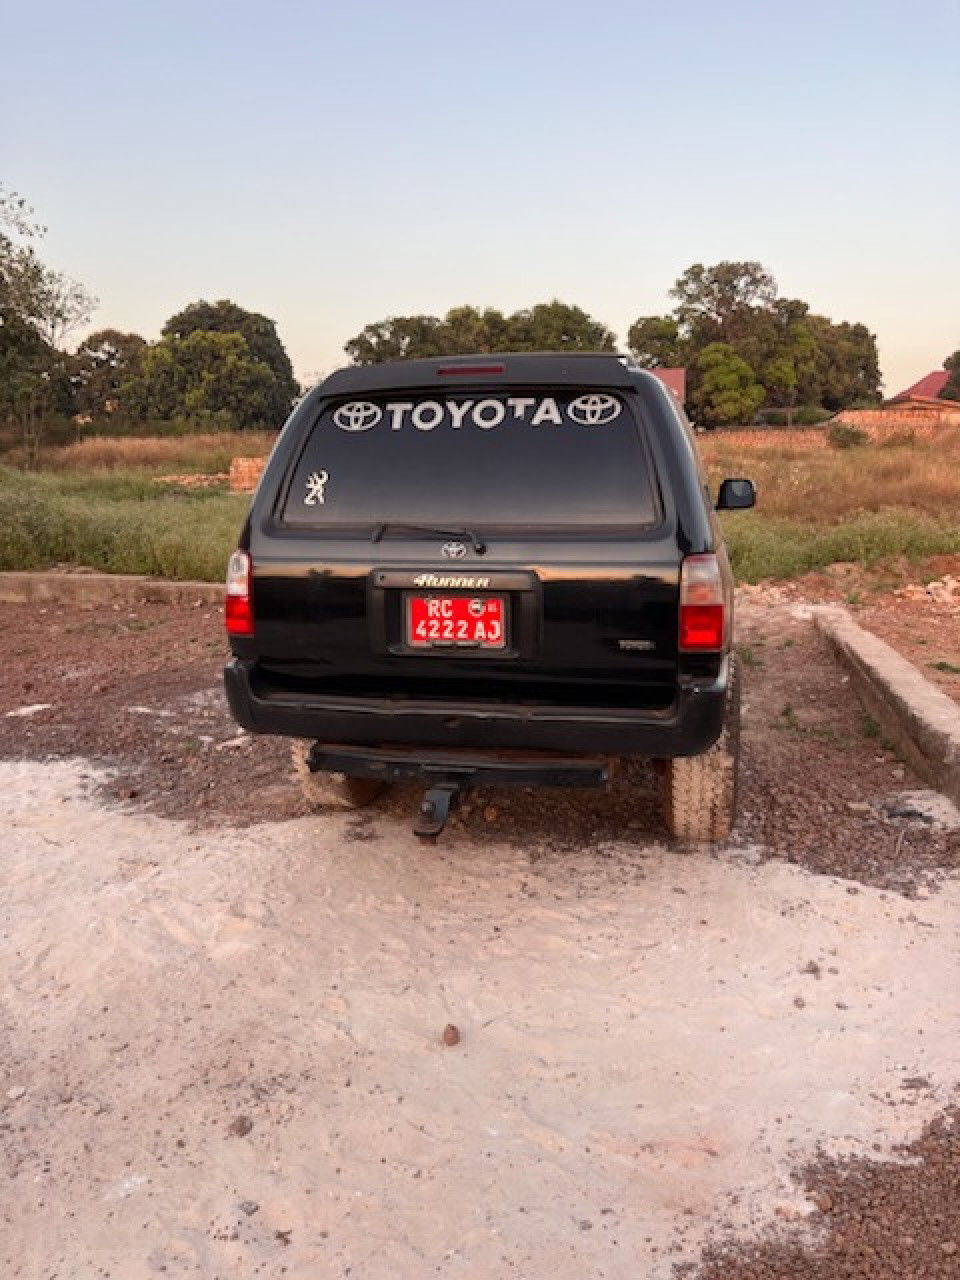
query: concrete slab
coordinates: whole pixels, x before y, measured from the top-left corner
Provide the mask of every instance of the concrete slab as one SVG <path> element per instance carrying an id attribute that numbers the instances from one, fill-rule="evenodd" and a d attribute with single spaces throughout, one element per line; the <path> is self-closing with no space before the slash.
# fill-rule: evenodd
<path id="1" fill-rule="evenodd" d="M 77 572 L 37 571 L 8 571 L 0 573 L 0 603 L 72 604 L 82 608 L 89 608 L 145 602 L 159 602 L 182 605 L 222 605 L 225 587 L 220 583 L 163 580 L 146 576 Z"/>
<path id="2" fill-rule="evenodd" d="M 886 643 L 857 624 L 847 610 L 837 606 L 821 606 L 812 610 L 815 622 L 850 672 L 859 695 L 865 706 L 924 778 L 954 801 L 960 804 L 960 707 L 927 679 L 916 667 Z"/>

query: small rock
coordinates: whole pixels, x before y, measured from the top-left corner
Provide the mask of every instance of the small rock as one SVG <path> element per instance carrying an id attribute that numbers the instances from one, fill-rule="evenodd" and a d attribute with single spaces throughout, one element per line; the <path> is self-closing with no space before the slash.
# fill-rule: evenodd
<path id="1" fill-rule="evenodd" d="M 793 1002 L 795 1007 L 799 1009 L 802 1009 L 806 1007 L 806 1002 L 803 997 L 799 995 L 795 997 Z"/>
<path id="2" fill-rule="evenodd" d="M 777 1217 L 790 1222 L 797 1221 L 807 1216 L 807 1210 L 801 1208 L 796 1205 L 787 1203 L 782 1203 L 777 1205 L 774 1211 Z"/>
<path id="3" fill-rule="evenodd" d="M 25 1086 L 15 1086 L 8 1089 L 6 1093 L 7 1098 L 12 1101 L 16 1101 L 24 1097 L 27 1092 Z"/>
<path id="4" fill-rule="evenodd" d="M 251 1132 L 254 1126 L 252 1119 L 246 1116 L 237 1116 L 230 1124 L 228 1128 L 228 1134 L 231 1136 L 240 1137 L 245 1136 Z"/>
<path id="5" fill-rule="evenodd" d="M 489 805 L 484 808 L 483 813 L 484 820 L 491 825 L 496 822 L 499 816 L 499 810 L 494 805 Z"/>
<path id="6" fill-rule="evenodd" d="M 276 1239 L 281 1243 L 286 1246 L 290 1245 L 293 1229 L 276 1230 L 274 1234 Z"/>
<path id="7" fill-rule="evenodd" d="M 239 1209 L 247 1216 L 252 1216 L 258 1211 L 260 1206 L 257 1202 L 250 1200 L 242 1200 L 239 1204 Z"/>
<path id="8" fill-rule="evenodd" d="M 827 1192 L 823 1191 L 813 1195 L 814 1202 L 819 1210 L 823 1213 L 829 1213 L 833 1207 L 833 1201 L 831 1196 Z"/>
<path id="9" fill-rule="evenodd" d="M 922 822 L 928 825 L 932 825 L 933 819 L 929 814 L 913 805 L 897 801 L 883 804 L 883 811 L 889 818 L 900 818 Z"/>
<path id="10" fill-rule="evenodd" d="M 951 1240 L 942 1243 L 940 1247 L 941 1248 L 941 1252 L 948 1256 L 956 1254 L 958 1250 L 958 1244 Z"/>
<path id="11" fill-rule="evenodd" d="M 811 975 L 817 979 L 820 979 L 822 970 L 820 966 L 815 960 L 810 960 L 801 971 L 802 973 Z"/>
<path id="12" fill-rule="evenodd" d="M 457 1026 L 449 1022 L 445 1027 L 442 1034 L 442 1040 L 444 1044 L 449 1047 L 457 1045 L 461 1040 L 460 1032 Z"/>

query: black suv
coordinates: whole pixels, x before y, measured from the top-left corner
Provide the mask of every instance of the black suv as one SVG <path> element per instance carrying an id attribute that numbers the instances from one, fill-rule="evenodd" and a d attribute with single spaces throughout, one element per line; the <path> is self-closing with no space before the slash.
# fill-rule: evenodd
<path id="1" fill-rule="evenodd" d="M 294 759 L 308 795 L 318 803 L 363 803 L 390 779 L 419 778 L 428 786 L 417 829 L 422 836 L 438 833 L 460 788 L 474 783 L 584 785 L 606 782 L 617 757 L 641 755 L 660 761 L 667 826 L 679 838 L 706 840 L 727 837 L 735 815 L 739 713 L 738 679 L 731 647 L 733 583 L 713 504 L 685 415 L 659 379 L 615 356 L 545 354 L 430 359 L 343 369 L 312 390 L 292 413 L 269 459 L 228 571 L 226 621 L 233 657 L 224 674 L 231 711 L 245 729 L 294 737 Z M 751 507 L 755 490 L 747 480 L 730 479 L 720 486 L 716 507 Z"/>

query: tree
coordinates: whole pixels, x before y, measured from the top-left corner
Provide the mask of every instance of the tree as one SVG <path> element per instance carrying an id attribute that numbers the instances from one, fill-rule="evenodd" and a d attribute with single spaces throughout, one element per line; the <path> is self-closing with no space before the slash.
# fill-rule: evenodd
<path id="1" fill-rule="evenodd" d="M 707 346 L 698 356 L 699 383 L 694 399 L 698 420 L 706 426 L 712 426 L 751 421 L 764 399 L 764 389 L 758 382 L 753 370 L 729 344 L 714 343 Z"/>
<path id="2" fill-rule="evenodd" d="M 345 351 L 356 364 L 365 365 L 390 361 L 456 354 L 450 348 L 443 321 L 436 317 L 425 315 L 391 317 L 368 325 L 345 345 Z"/>
<path id="3" fill-rule="evenodd" d="M 51 347 L 61 351 L 67 336 L 89 321 L 98 304 L 97 299 L 80 284 L 61 272 L 41 266 L 36 284 L 36 313 L 33 322 Z"/>
<path id="4" fill-rule="evenodd" d="M 229 300 L 224 299 L 213 303 L 202 300 L 190 304 L 167 321 L 162 330 L 163 339 L 184 340 L 197 331 L 224 334 L 238 334 L 244 338 L 251 357 L 268 368 L 272 376 L 272 385 L 266 398 L 267 408 L 260 421 L 280 423 L 286 418 L 299 391 L 290 360 L 277 332 L 274 322 L 262 314 L 250 311 Z"/>
<path id="5" fill-rule="evenodd" d="M 510 320 L 500 311 L 491 307 L 482 311 L 468 305 L 449 310 L 444 319 L 444 342 L 450 349 L 446 354 L 476 354 L 509 350 Z"/>
<path id="6" fill-rule="evenodd" d="M 228 429 L 248 427 L 270 421 L 275 394 L 275 377 L 268 365 L 254 357 L 242 334 L 198 330 L 181 339 L 169 336 L 143 350 L 138 374 L 122 385 L 120 391 L 121 407 L 139 418 L 169 420 L 181 417 L 199 419 Z"/>
<path id="7" fill-rule="evenodd" d="M 452 309 L 442 318 L 426 315 L 391 317 L 369 325 L 345 344 L 346 353 L 358 364 L 370 364 L 393 360 L 513 351 L 616 351 L 616 342 L 613 333 L 578 307 L 555 300 L 507 316 L 495 309 L 479 310 L 469 305 Z"/>
<path id="8" fill-rule="evenodd" d="M 758 262 L 722 262 L 713 266 L 695 264 L 684 272 L 670 292 L 677 304 L 669 316 L 640 317 L 628 331 L 629 346 L 641 363 L 649 367 L 681 363 L 687 367 L 690 402 L 697 405 L 704 371 L 699 357 L 715 343 L 728 347 L 752 370 L 768 402 L 785 408 L 789 420 L 797 403 L 817 403 L 833 409 L 879 398 L 880 378 L 875 337 L 862 324 L 839 323 L 811 314 L 807 302 L 778 297 L 774 277 Z"/>
<path id="9" fill-rule="evenodd" d="M 578 306 L 567 304 L 555 299 L 549 303 L 536 304 L 532 309 L 515 312 L 508 319 L 505 341 L 509 344 L 506 349 L 516 351 L 545 351 L 616 352 L 616 340 L 614 334 L 602 323 L 593 319 Z"/>
<path id="10" fill-rule="evenodd" d="M 688 351 L 686 343 L 681 339 L 677 320 L 671 316 L 640 317 L 629 328 L 627 337 L 629 349 L 639 364 L 644 368 L 676 367 L 687 365 Z"/>
<path id="11" fill-rule="evenodd" d="M 42 441 L 45 418 L 54 410 L 61 389 L 61 366 L 59 354 L 50 347 L 31 324 L 12 311 L 4 314 L 0 326 L 0 414 L 6 420 L 17 424 L 25 451 L 27 467 L 35 466 Z"/>
<path id="12" fill-rule="evenodd" d="M 44 234 L 44 229 L 35 223 L 31 206 L 17 194 L 0 188 L 0 372 L 0 409 L 6 418 L 19 424 L 29 466 L 36 461 L 48 415 L 68 408 L 68 358 L 61 348 L 68 333 L 88 319 L 97 302 L 82 286 L 42 263 L 36 254 L 33 242 Z"/>
<path id="13" fill-rule="evenodd" d="M 711 267 L 693 264 L 677 281 L 669 293 L 677 302 L 674 314 L 682 333 L 702 345 L 711 341 L 735 344 L 754 311 L 771 311 L 777 294 L 776 283 L 771 274 L 758 262 L 724 262 Z"/>
<path id="14" fill-rule="evenodd" d="M 71 364 L 71 379 L 74 389 L 77 410 L 95 417 L 107 416 L 118 408 L 123 386 L 139 376 L 147 344 L 139 334 L 125 333 L 112 329 L 104 329 L 90 335 L 80 344 Z"/>
<path id="15" fill-rule="evenodd" d="M 949 400 L 960 401 L 960 348 L 944 360 L 943 368 L 950 372 L 950 377 L 939 393 L 939 398 Z"/>
<path id="16" fill-rule="evenodd" d="M 881 382 L 875 336 L 862 324 L 835 323 L 820 315 L 811 315 L 806 319 L 815 344 L 814 374 L 811 380 L 815 400 L 826 408 L 835 411 L 859 402 L 871 403 L 879 399 Z"/>
<path id="17" fill-rule="evenodd" d="M 762 367 L 762 382 L 772 403 L 786 409 L 787 425 L 792 426 L 793 414 L 801 385 L 808 385 L 816 366 L 816 346 L 809 326 L 806 322 L 807 305 L 797 300 L 777 300 L 772 321 L 773 331 L 772 353 Z"/>

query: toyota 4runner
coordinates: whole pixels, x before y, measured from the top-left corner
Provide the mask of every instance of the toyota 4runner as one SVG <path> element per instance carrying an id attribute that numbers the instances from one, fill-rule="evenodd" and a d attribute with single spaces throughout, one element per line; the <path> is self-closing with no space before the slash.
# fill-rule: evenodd
<path id="1" fill-rule="evenodd" d="M 423 360 L 341 369 L 308 394 L 296 408 L 273 448 L 227 574 L 226 624 L 233 656 L 224 674 L 234 718 L 250 731 L 289 736 L 305 791 L 316 803 L 364 803 L 391 779 L 419 778 L 428 788 L 417 824 L 419 835 L 436 835 L 460 789 L 476 783 L 573 786 L 605 783 L 618 756 L 645 756 L 660 761 L 666 825 L 680 839 L 715 840 L 728 836 L 735 816 L 739 730 L 739 684 L 731 643 L 733 584 L 715 509 L 752 507 L 756 496 L 749 480 L 725 479 L 713 503 L 684 413 L 658 378 L 613 355 L 500 355 Z"/>

